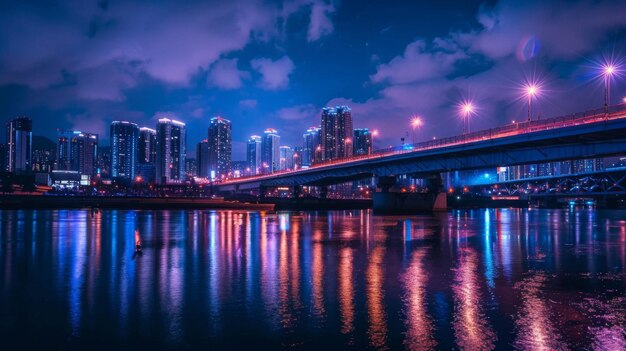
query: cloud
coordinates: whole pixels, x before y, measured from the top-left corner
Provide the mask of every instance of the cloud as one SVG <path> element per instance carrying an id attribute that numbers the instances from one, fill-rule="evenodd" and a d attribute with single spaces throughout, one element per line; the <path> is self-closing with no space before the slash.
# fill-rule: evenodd
<path id="1" fill-rule="evenodd" d="M 243 80 L 249 78 L 249 73 L 238 69 L 238 59 L 234 58 L 235 59 L 221 59 L 211 66 L 211 68 L 207 78 L 210 85 L 226 90 L 239 89 L 243 84 Z"/>
<path id="2" fill-rule="evenodd" d="M 261 80 L 259 84 L 263 89 L 270 90 L 277 90 L 286 88 L 289 84 L 289 77 L 295 67 L 289 56 L 283 56 L 283 57 L 275 61 L 268 58 L 259 58 L 251 61 L 251 67 L 261 74 Z"/>
<path id="3" fill-rule="evenodd" d="M 304 104 L 295 106 L 287 107 L 280 109 L 276 112 L 276 116 L 280 119 L 286 121 L 312 121 L 318 118 L 320 113 L 320 109 L 311 104 Z M 313 123 L 317 124 L 318 122 Z"/>
<path id="4" fill-rule="evenodd" d="M 322 36 L 327 35 L 333 32 L 334 28 L 333 24 L 329 16 L 336 10 L 332 2 L 328 3 L 321 1 L 314 1 L 311 5 L 311 10 L 310 21 L 307 34 L 307 38 L 309 42 L 315 41 L 319 40 Z"/>
<path id="5" fill-rule="evenodd" d="M 443 76 L 451 72 L 454 68 L 454 64 L 459 60 L 466 58 L 468 56 L 461 50 L 444 51 L 437 47 L 428 49 L 425 40 L 417 40 L 406 47 L 403 55 L 394 58 L 388 63 L 378 65 L 376 73 L 371 76 L 371 80 L 376 83 L 385 82 L 396 84 L 400 84 L 426 80 Z"/>
<path id="6" fill-rule="evenodd" d="M 537 113 L 545 117 L 586 110 L 600 105 L 596 88 L 580 87 L 581 83 L 569 67 L 577 65 L 584 56 L 597 56 L 599 47 L 605 47 L 610 33 L 626 29 L 626 22 L 617 13 L 626 13 L 626 3 L 614 1 L 577 1 L 567 5 L 542 2 L 501 1 L 493 8 L 482 7 L 476 15 L 480 28 L 464 31 L 454 31 L 445 36 L 432 39 L 418 38 L 406 46 L 403 53 L 386 62 L 377 64 L 375 73 L 370 76 L 370 82 L 379 88 L 378 93 L 362 102 L 348 97 L 333 99 L 328 104 L 347 104 L 352 107 L 355 124 L 380 130 L 379 147 L 399 143 L 398 137 L 411 133 L 409 122 L 412 115 L 421 115 L 425 123 L 418 133 L 418 140 L 427 140 L 435 136 L 440 137 L 461 133 L 461 123 L 455 104 L 470 95 L 481 109 L 471 122 L 471 129 L 476 130 L 497 126 L 525 116 L 525 103 L 519 99 L 519 84 L 528 76 L 542 76 L 548 80 L 544 97 L 536 105 Z M 526 51 L 520 54 L 520 47 Z"/>
<path id="7" fill-rule="evenodd" d="M 239 101 L 239 106 L 245 108 L 249 109 L 253 109 L 257 107 L 258 103 L 258 101 L 254 99 L 246 99 Z"/>

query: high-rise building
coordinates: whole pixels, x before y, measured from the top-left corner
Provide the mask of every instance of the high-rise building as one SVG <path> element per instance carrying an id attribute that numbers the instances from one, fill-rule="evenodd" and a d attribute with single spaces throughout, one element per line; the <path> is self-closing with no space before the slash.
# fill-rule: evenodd
<path id="1" fill-rule="evenodd" d="M 209 140 L 205 139 L 197 144 L 196 153 L 197 167 L 197 171 L 198 177 L 204 178 L 208 178 L 210 174 L 209 173 L 209 156 L 208 141 Z"/>
<path id="2" fill-rule="evenodd" d="M 296 169 L 301 169 L 302 167 L 302 161 L 303 147 L 294 147 L 293 152 L 293 168 Z"/>
<path id="3" fill-rule="evenodd" d="M 186 158 L 185 161 L 185 173 L 187 178 L 192 178 L 197 176 L 197 166 L 196 159 L 194 158 Z"/>
<path id="4" fill-rule="evenodd" d="M 138 163 L 142 164 L 149 163 L 154 164 L 156 161 L 156 130 L 150 128 L 144 127 L 139 128 L 138 149 Z"/>
<path id="5" fill-rule="evenodd" d="M 110 127 L 110 143 L 111 147 L 110 156 L 111 161 L 110 174 L 111 178 L 129 181 L 134 181 L 137 162 L 137 145 L 139 133 L 139 127 L 134 123 L 123 121 L 113 121 Z"/>
<path id="6" fill-rule="evenodd" d="M 322 159 L 327 160 L 338 159 L 348 157 L 352 155 L 352 134 L 353 134 L 351 109 L 346 106 L 338 106 L 334 108 L 327 107 L 322 109 L 321 122 L 321 145 Z"/>
<path id="7" fill-rule="evenodd" d="M 279 152 L 280 137 L 275 129 L 269 128 L 264 133 L 262 141 L 262 154 L 261 158 L 262 163 L 261 168 L 262 168 L 261 173 L 271 173 L 278 170 L 280 165 L 280 150 Z"/>
<path id="8" fill-rule="evenodd" d="M 248 165 L 247 168 L 249 168 L 251 174 L 257 174 L 261 172 L 262 160 L 262 150 L 261 143 L 262 145 L 262 140 L 261 136 L 252 135 L 248 141 L 247 146 L 247 161 Z"/>
<path id="9" fill-rule="evenodd" d="M 294 152 L 292 148 L 288 146 L 280 146 L 279 149 L 279 153 L 280 157 L 279 162 L 279 170 L 288 170 L 293 169 L 293 160 Z"/>
<path id="10" fill-rule="evenodd" d="M 3 143 L 0 143 L 0 173 L 6 172 L 8 167 L 7 162 L 7 145 Z"/>
<path id="11" fill-rule="evenodd" d="M 230 171 L 231 166 L 232 148 L 231 125 L 230 121 L 221 117 L 214 117 L 210 119 L 208 131 L 209 170 L 209 177 L 226 177 Z"/>
<path id="12" fill-rule="evenodd" d="M 110 144 L 105 146 L 101 146 L 98 151 L 97 164 L 97 168 L 99 173 L 102 178 L 110 178 L 111 172 L 111 148 Z"/>
<path id="13" fill-rule="evenodd" d="M 33 136 L 33 140 L 32 143 L 33 147 L 32 156 L 32 172 L 39 172 L 50 173 L 54 168 L 55 161 L 56 147 L 55 143 L 51 140 L 45 137 L 41 136 Z"/>
<path id="14" fill-rule="evenodd" d="M 58 130 L 58 134 L 56 156 L 56 170 L 65 170 L 67 171 L 72 170 L 72 166 L 71 143 L 73 137 L 81 133 L 80 131 L 64 130 Z"/>
<path id="15" fill-rule="evenodd" d="M 321 128 L 314 126 L 307 129 L 307 130 L 303 135 L 303 148 L 301 160 L 302 162 L 302 166 L 310 166 L 315 163 L 321 161 L 321 144 L 320 146 Z"/>
<path id="16" fill-rule="evenodd" d="M 156 177 L 157 182 L 161 184 L 174 183 L 184 182 L 185 172 L 186 144 L 186 125 L 182 122 L 165 118 L 160 118 L 158 122 L 156 130 L 157 136 Z"/>
<path id="17" fill-rule="evenodd" d="M 372 153 L 372 135 L 367 128 L 361 128 L 359 129 L 355 129 L 353 135 L 353 155 L 366 155 Z"/>
<path id="18" fill-rule="evenodd" d="M 70 158 L 71 170 L 79 172 L 82 175 L 87 175 L 91 177 L 95 176 L 97 173 L 98 134 L 80 133 L 73 136 L 70 142 Z"/>
<path id="19" fill-rule="evenodd" d="M 7 171 L 17 174 L 26 174 L 31 172 L 32 166 L 32 119 L 25 117 L 19 117 L 12 120 L 7 123 L 7 161 Z"/>

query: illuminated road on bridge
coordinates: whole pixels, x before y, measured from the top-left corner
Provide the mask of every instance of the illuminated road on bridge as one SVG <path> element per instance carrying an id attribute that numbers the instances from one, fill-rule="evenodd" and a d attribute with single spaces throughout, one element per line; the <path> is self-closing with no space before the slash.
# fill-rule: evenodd
<path id="1" fill-rule="evenodd" d="M 313 184 L 312 179 L 300 180 L 295 179 L 305 176 L 312 176 L 316 179 L 332 177 L 349 180 L 349 176 L 344 173 L 338 177 L 328 173 L 338 169 L 349 167 L 355 168 L 347 173 L 355 175 L 360 174 L 366 176 L 370 173 L 377 175 L 404 174 L 435 171 L 444 171 L 519 164 L 546 161 L 550 159 L 567 159 L 567 154 L 548 156 L 552 144 L 570 144 L 583 143 L 591 138 L 601 142 L 605 133 L 606 139 L 617 140 L 618 146 L 612 145 L 609 149 L 586 151 L 590 157 L 626 152 L 626 145 L 615 132 L 626 126 L 626 106 L 620 105 L 611 108 L 608 114 L 604 109 L 584 112 L 549 119 L 511 123 L 501 127 L 450 137 L 396 147 L 376 150 L 373 154 L 363 155 L 320 163 L 309 168 L 276 172 L 272 174 L 228 179 L 215 185 L 222 190 L 238 189 L 247 184 L 253 187 L 259 184 L 281 180 L 285 183 Z M 537 141 L 536 150 L 539 155 L 532 156 L 533 160 L 523 157 L 516 159 L 508 154 L 509 160 L 498 156 L 499 160 L 487 161 L 479 156 L 483 162 L 462 162 L 442 164 L 441 167 L 403 168 L 385 171 L 380 169 L 386 161 L 397 161 L 397 156 L 406 156 L 402 162 L 407 164 L 414 163 L 412 157 L 420 157 L 440 152 L 443 155 L 467 153 L 474 146 L 479 147 L 483 144 L 481 154 L 487 154 L 494 151 L 485 148 L 485 146 L 492 148 L 517 145 L 522 149 Z M 370 172 L 357 165 L 370 165 L 374 163 L 378 165 L 377 171 Z M 546 152 L 545 157 L 540 156 L 545 153 L 538 149 L 543 140 Z M 572 136 L 581 136 L 580 140 L 571 139 Z M 597 134 L 584 136 L 588 132 Z M 489 142 L 489 146 L 483 143 Z M 559 133 L 562 137 L 558 138 Z"/>

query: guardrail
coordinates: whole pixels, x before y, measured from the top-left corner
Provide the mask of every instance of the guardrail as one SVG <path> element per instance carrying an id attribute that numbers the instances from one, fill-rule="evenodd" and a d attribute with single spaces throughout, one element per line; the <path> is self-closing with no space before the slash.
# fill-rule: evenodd
<path id="1" fill-rule="evenodd" d="M 408 144 L 398 147 L 392 147 L 375 150 L 372 154 L 360 155 L 317 163 L 306 169 L 277 171 L 270 174 L 248 176 L 225 180 L 220 184 L 225 184 L 251 180 L 261 180 L 283 175 L 293 174 L 314 169 L 317 170 L 340 164 L 347 164 L 357 161 L 380 158 L 394 155 L 417 152 L 434 149 L 471 143 L 481 141 L 502 138 L 515 135 L 528 134 L 535 132 L 561 128 L 577 125 L 624 118 L 626 117 L 626 107 L 623 103 L 619 105 L 611 106 L 607 110 L 603 108 L 540 120 L 516 122 L 503 126 L 446 138 L 436 139 L 418 143 Z"/>

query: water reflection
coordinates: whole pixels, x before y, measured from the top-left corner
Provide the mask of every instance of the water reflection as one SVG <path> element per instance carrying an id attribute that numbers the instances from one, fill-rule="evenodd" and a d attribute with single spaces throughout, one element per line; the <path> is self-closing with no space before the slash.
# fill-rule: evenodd
<path id="1" fill-rule="evenodd" d="M 459 262 L 458 266 L 455 270 L 454 284 L 453 288 L 455 305 L 454 328 L 454 332 L 457 343 L 460 349 L 467 350 L 489 350 L 494 349 L 495 335 L 489 324 L 487 317 L 484 311 L 478 269 L 477 255 L 474 249 L 466 247 L 459 249 Z"/>
<path id="2" fill-rule="evenodd" d="M 437 349 L 622 349 L 626 348 L 626 223 L 622 212 L 584 211 L 504 210 L 457 211 L 436 216 L 373 216 L 369 211 L 345 212 L 266 213 L 222 211 L 0 211 L 0 335 L 6 348 L 92 349 L 140 348 L 292 348 L 315 349 L 331 348 L 432 350 Z"/>
<path id="3" fill-rule="evenodd" d="M 411 350 L 433 350 L 437 344 L 433 334 L 433 325 L 432 320 L 427 311 L 427 300 L 426 291 L 428 280 L 428 274 L 425 269 L 426 250 L 421 248 L 414 251 L 412 255 L 410 265 L 404 275 L 404 282 L 406 293 L 403 299 L 405 302 L 407 333 L 404 342 L 405 346 Z"/>

